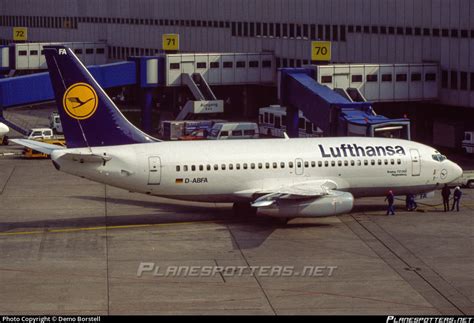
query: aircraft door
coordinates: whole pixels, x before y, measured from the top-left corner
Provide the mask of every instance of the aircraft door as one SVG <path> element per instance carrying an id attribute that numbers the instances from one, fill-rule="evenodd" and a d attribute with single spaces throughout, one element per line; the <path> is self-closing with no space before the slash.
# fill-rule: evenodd
<path id="1" fill-rule="evenodd" d="M 419 176 L 421 172 L 421 162 L 419 152 L 417 149 L 410 149 L 410 152 L 412 164 L 412 176 Z"/>
<path id="2" fill-rule="evenodd" d="M 303 160 L 299 158 L 295 160 L 295 174 L 298 175 L 303 175 L 304 171 L 304 167 Z"/>
<path id="3" fill-rule="evenodd" d="M 148 184 L 151 185 L 159 185 L 161 181 L 161 162 L 160 157 L 159 157 L 153 156 L 155 157 L 149 157 L 149 173 Z"/>

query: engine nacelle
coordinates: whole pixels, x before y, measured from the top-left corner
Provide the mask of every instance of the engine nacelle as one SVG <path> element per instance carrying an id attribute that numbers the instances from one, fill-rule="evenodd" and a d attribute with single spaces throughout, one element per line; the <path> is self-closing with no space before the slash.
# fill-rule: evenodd
<path id="1" fill-rule="evenodd" d="M 330 193 L 332 194 L 310 199 L 301 200 L 281 199 L 270 206 L 258 208 L 259 212 L 265 215 L 276 217 L 294 218 L 297 217 L 317 217 L 332 216 L 350 212 L 352 210 L 354 202 L 353 194 L 345 192 L 334 191 Z"/>

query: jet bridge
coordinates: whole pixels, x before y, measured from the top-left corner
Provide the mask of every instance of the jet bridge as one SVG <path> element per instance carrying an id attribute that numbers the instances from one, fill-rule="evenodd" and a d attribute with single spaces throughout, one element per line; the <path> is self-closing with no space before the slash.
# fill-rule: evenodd
<path id="1" fill-rule="evenodd" d="M 279 70 L 279 97 L 281 104 L 287 107 L 287 127 L 290 136 L 298 137 L 298 110 L 302 111 L 306 118 L 322 129 L 325 136 L 358 136 L 381 137 L 392 137 L 410 139 L 410 121 L 404 118 L 400 119 L 392 119 L 376 114 L 370 102 L 365 102 L 362 94 L 352 97 L 347 90 L 341 91 L 335 91 L 317 82 L 314 77 L 315 69 L 301 68 L 288 68 Z"/>

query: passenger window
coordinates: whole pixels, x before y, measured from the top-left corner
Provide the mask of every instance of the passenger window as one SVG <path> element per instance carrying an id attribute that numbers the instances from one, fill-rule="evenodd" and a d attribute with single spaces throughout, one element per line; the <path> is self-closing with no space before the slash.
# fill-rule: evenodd
<path id="1" fill-rule="evenodd" d="M 183 168 L 186 173 L 188 170 L 188 166 L 186 165 L 184 165 Z"/>
<path id="2" fill-rule="evenodd" d="M 364 160 L 364 165 L 367 166 L 368 166 L 368 160 Z"/>
<path id="3" fill-rule="evenodd" d="M 275 163 L 274 161 L 273 166 L 274 169 L 278 168 L 278 166 L 276 162 Z"/>
<path id="4" fill-rule="evenodd" d="M 384 162 L 385 165 L 388 165 L 389 163 L 387 159 L 385 159 Z"/>
<path id="5" fill-rule="evenodd" d="M 195 171 L 196 170 L 196 166 L 194 165 L 192 165 L 191 168 L 192 171 Z"/>
<path id="6" fill-rule="evenodd" d="M 344 162 L 344 166 L 348 166 L 348 161 L 346 159 Z"/>
<path id="7" fill-rule="evenodd" d="M 375 165 L 375 163 L 376 165 L 375 160 L 371 160 L 371 165 Z"/>
<path id="8" fill-rule="evenodd" d="M 335 167 L 336 164 L 335 161 L 331 161 L 331 166 L 334 167 Z"/>
<path id="9" fill-rule="evenodd" d="M 204 166 L 202 165 L 200 165 L 199 168 L 200 171 L 203 171 L 204 170 Z"/>
<path id="10" fill-rule="evenodd" d="M 224 164 L 222 164 L 221 167 L 222 170 L 226 170 L 226 165 Z"/>
<path id="11" fill-rule="evenodd" d="M 240 165 L 238 162 L 236 165 L 236 169 L 239 170 L 240 170 Z"/>
<path id="12" fill-rule="evenodd" d="M 397 159 L 397 164 L 401 165 L 399 164 L 401 164 L 401 159 Z"/>
<path id="13" fill-rule="evenodd" d="M 214 170 L 218 170 L 219 169 L 217 164 L 214 165 Z"/>
<path id="14" fill-rule="evenodd" d="M 180 172 L 180 166 L 176 166 L 176 171 L 179 172 Z"/>
<path id="15" fill-rule="evenodd" d="M 378 161 L 378 165 L 382 165 L 382 160 L 379 159 Z"/>
<path id="16" fill-rule="evenodd" d="M 207 171 L 211 171 L 211 165 L 207 165 L 206 167 Z"/>
<path id="17" fill-rule="evenodd" d="M 289 162 L 289 166 L 287 167 L 292 168 L 293 168 L 293 162 Z"/>
<path id="18" fill-rule="evenodd" d="M 265 164 L 266 169 L 269 169 L 270 168 L 270 164 L 268 163 Z"/>
<path id="19" fill-rule="evenodd" d="M 221 131 L 220 135 L 221 137 L 226 136 L 228 136 L 228 131 Z"/>
<path id="20" fill-rule="evenodd" d="M 393 159 L 390 160 L 392 166 L 393 165 L 395 164 L 395 160 Z"/>
<path id="21" fill-rule="evenodd" d="M 357 166 L 361 166 L 362 164 L 361 160 L 357 160 Z"/>
<path id="22" fill-rule="evenodd" d="M 302 163 L 298 161 L 297 163 L 297 167 L 300 168 L 302 167 Z"/>
<path id="23" fill-rule="evenodd" d="M 280 166 L 282 169 L 285 168 L 285 164 L 286 163 L 282 162 L 281 161 Z"/>
<path id="24" fill-rule="evenodd" d="M 248 167 L 247 163 L 244 163 L 243 165 L 243 169 L 246 169 L 244 170 L 248 169 Z"/>
<path id="25" fill-rule="evenodd" d="M 229 170 L 233 170 L 233 164 L 229 164 Z"/>
<path id="26" fill-rule="evenodd" d="M 322 161 L 318 161 L 318 167 L 322 167 Z"/>
<path id="27" fill-rule="evenodd" d="M 330 166 L 329 165 L 328 161 L 325 161 L 324 166 L 326 167 Z"/>
<path id="28" fill-rule="evenodd" d="M 339 160 L 337 164 L 338 164 L 339 167 L 342 166 L 342 161 Z"/>
<path id="29" fill-rule="evenodd" d="M 351 166 L 355 166 L 355 161 L 353 160 L 351 160 Z"/>
<path id="30" fill-rule="evenodd" d="M 304 167 L 307 168 L 309 167 L 309 162 L 307 161 L 304 162 Z"/>
<path id="31" fill-rule="evenodd" d="M 255 169 L 255 164 L 253 163 L 251 163 L 250 167 L 252 168 L 250 169 Z"/>

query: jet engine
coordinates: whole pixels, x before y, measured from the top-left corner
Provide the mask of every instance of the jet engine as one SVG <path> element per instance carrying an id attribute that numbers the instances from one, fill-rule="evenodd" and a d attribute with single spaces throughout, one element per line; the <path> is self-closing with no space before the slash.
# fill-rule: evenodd
<path id="1" fill-rule="evenodd" d="M 346 192 L 333 191 L 328 195 L 320 196 L 315 198 L 305 199 L 277 199 L 272 205 L 264 207 L 259 207 L 258 211 L 262 214 L 274 217 L 292 218 L 301 217 L 317 217 L 332 216 L 350 212 L 353 207 L 354 198 L 352 194 Z"/>

